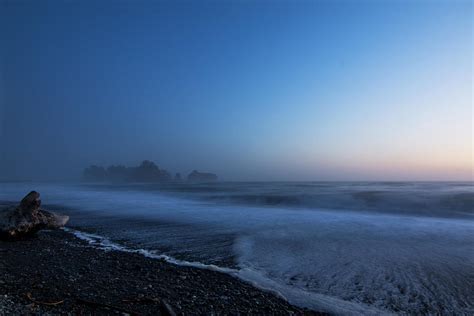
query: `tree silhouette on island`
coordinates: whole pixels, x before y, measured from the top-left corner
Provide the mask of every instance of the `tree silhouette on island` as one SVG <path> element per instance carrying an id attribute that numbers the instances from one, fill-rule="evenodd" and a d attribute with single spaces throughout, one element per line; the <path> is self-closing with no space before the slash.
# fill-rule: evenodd
<path id="1" fill-rule="evenodd" d="M 112 165 L 106 168 L 102 166 L 92 165 L 84 169 L 83 174 L 83 180 L 94 182 L 174 182 L 183 181 L 180 173 L 176 173 L 174 177 L 165 169 L 161 169 L 153 162 L 145 159 L 138 167 L 128 167 L 121 165 Z M 185 178 L 190 182 L 207 182 L 216 181 L 218 178 L 216 174 L 194 170 Z"/>

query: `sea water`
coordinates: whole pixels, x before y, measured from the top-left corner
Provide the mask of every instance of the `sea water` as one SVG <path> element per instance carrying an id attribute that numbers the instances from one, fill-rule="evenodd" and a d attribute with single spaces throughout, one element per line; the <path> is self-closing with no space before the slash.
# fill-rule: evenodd
<path id="1" fill-rule="evenodd" d="M 280 293 L 294 304 L 342 315 L 367 314 L 423 314 L 474 315 L 474 188 L 472 182 L 281 182 L 241 183 L 217 182 L 204 184 L 132 184 L 0 183 L 0 201 L 17 201 L 32 189 L 40 192 L 46 208 L 71 215 L 70 231 L 99 247 L 124 251 L 138 251 L 145 255 L 166 259 L 174 263 L 213 269 L 234 275 L 261 287 Z"/>

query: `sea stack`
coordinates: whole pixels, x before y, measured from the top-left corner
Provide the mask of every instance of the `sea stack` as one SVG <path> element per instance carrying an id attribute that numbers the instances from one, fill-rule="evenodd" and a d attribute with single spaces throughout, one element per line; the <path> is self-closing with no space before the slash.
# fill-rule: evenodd
<path id="1" fill-rule="evenodd" d="M 206 182 L 217 181 L 218 178 L 217 175 L 212 173 L 200 172 L 196 170 L 194 170 L 188 175 L 187 180 L 193 182 Z"/>
<path id="2" fill-rule="evenodd" d="M 8 207 L 6 209 L 0 210 L 0 240 L 13 240 L 33 235 L 41 229 L 50 229 L 62 227 L 68 222 L 69 217 L 40 209 L 41 204 L 40 195 L 37 191 L 32 191 L 23 198 L 18 206 Z"/>

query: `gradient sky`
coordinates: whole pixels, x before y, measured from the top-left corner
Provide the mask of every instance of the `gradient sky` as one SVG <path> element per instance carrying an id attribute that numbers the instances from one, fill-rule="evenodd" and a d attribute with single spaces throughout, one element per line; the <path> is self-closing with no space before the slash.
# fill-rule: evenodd
<path id="1" fill-rule="evenodd" d="M 473 10 L 471 1 L 116 1 L 43 1 L 0 0 L 1 41 L 0 46 L 0 101 L 1 179 L 57 179 L 78 177 L 83 167 L 90 164 L 137 164 L 145 158 L 171 171 L 186 173 L 193 169 L 216 172 L 226 180 L 472 180 L 473 164 Z"/>

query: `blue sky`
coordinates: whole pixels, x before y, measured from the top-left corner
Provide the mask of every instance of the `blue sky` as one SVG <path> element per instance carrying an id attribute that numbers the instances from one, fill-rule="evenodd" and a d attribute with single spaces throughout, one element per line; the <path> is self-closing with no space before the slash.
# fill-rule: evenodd
<path id="1" fill-rule="evenodd" d="M 144 159 L 154 160 L 166 169 L 185 173 L 193 169 L 213 171 L 230 180 L 472 180 L 473 157 L 472 126 L 472 3 L 468 1 L 12 1 L 0 0 L 3 28 L 1 73 L 3 80 L 2 119 L 3 174 L 11 178 L 68 178 L 79 174 L 82 167 L 89 164 L 135 164 Z"/>

